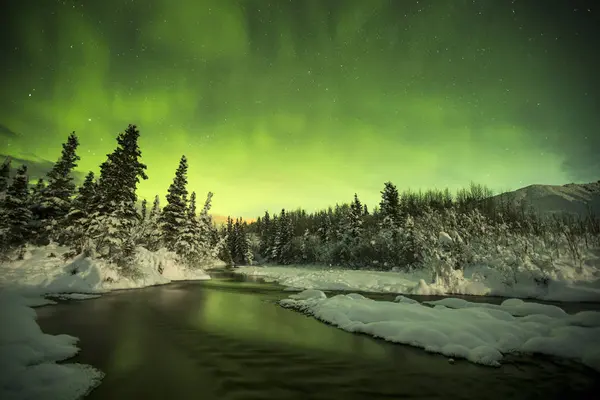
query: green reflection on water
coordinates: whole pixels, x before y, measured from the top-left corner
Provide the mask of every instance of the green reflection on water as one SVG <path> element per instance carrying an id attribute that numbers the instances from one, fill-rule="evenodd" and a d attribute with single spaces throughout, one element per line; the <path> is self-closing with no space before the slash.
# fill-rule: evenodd
<path id="1" fill-rule="evenodd" d="M 354 335 L 332 327 L 291 310 L 284 309 L 277 305 L 273 296 L 259 295 L 255 293 L 235 293 L 216 289 L 229 286 L 226 282 L 222 284 L 216 280 L 205 287 L 201 301 L 190 306 L 189 322 L 196 328 L 230 336 L 238 340 L 264 341 L 318 351 L 335 352 L 346 354 L 350 353 L 363 358 L 379 359 L 387 356 L 384 347 L 380 344 L 361 335 Z M 249 288 L 259 285 L 264 288 L 265 284 L 235 283 L 237 290 L 242 286 Z"/>

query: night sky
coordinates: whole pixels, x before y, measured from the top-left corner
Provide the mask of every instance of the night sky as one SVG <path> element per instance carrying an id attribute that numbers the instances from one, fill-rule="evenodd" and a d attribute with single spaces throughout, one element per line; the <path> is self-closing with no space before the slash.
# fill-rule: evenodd
<path id="1" fill-rule="evenodd" d="M 0 154 L 27 161 L 38 172 L 59 156 L 61 144 L 72 130 L 80 136 L 81 171 L 95 170 L 115 146 L 115 136 L 133 122 L 141 131 L 140 143 L 149 178 L 138 187 L 141 198 L 165 194 L 182 153 L 189 158 L 190 190 L 215 192 L 213 212 L 251 217 L 272 209 L 304 207 L 309 210 L 351 200 L 355 192 L 370 205 L 377 204 L 384 181 L 392 180 L 400 189 L 462 187 L 475 180 L 496 190 L 513 189 L 534 183 L 559 184 L 600 180 L 600 117 L 599 8 L 591 1 L 563 0 L 236 0 L 13 0 L 0 17 L 1 41 Z"/>

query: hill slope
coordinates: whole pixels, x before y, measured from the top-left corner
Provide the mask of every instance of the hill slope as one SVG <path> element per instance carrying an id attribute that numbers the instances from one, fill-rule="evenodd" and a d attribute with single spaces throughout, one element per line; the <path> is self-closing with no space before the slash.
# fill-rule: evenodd
<path id="1" fill-rule="evenodd" d="M 600 181 L 592 183 L 584 184 L 548 185 L 532 185 L 510 192 L 503 193 L 494 197 L 497 201 L 508 202 L 518 207 L 524 205 L 534 211 L 543 215 L 558 214 L 569 214 L 579 216 L 587 216 L 590 209 L 595 215 L 600 216 Z"/>

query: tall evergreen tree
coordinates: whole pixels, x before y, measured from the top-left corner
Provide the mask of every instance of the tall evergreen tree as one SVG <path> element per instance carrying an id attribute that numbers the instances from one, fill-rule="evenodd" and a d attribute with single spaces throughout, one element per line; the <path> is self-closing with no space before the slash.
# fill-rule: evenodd
<path id="1" fill-rule="evenodd" d="M 140 211 L 140 219 L 143 223 L 147 218 L 147 208 L 148 204 L 147 199 L 143 199 L 141 204 Z"/>
<path id="2" fill-rule="evenodd" d="M 180 232 L 174 246 L 176 253 L 190 266 L 196 266 L 201 259 L 206 256 L 205 250 L 202 246 L 200 240 L 200 227 L 197 219 L 196 202 L 196 193 L 192 191 L 189 201 L 189 205 L 187 208 L 187 217 L 179 227 Z"/>
<path id="3" fill-rule="evenodd" d="M 9 186 L 10 177 L 11 163 L 11 158 L 7 156 L 0 167 L 0 195 L 4 194 L 7 190 Z"/>
<path id="4" fill-rule="evenodd" d="M 400 218 L 400 208 L 399 195 L 396 187 L 390 182 L 386 182 L 384 189 L 381 193 L 382 197 L 380 204 L 380 215 L 385 225 L 392 225 L 396 227 L 399 226 Z"/>
<path id="5" fill-rule="evenodd" d="M 164 207 L 161 218 L 161 227 L 163 235 L 163 240 L 166 247 L 171 251 L 175 251 L 175 245 L 181 232 L 182 228 L 187 221 L 187 172 L 188 166 L 186 157 L 182 155 L 173 182 L 168 189 L 167 200 L 167 205 Z"/>
<path id="6" fill-rule="evenodd" d="M 32 214 L 30 208 L 30 194 L 28 184 L 27 166 L 23 165 L 17 169 L 16 175 L 7 190 L 3 203 L 4 212 L 3 213 L 3 224 L 5 231 L 5 244 L 10 248 L 18 247 L 27 243 L 31 238 L 31 228 Z"/>
<path id="7" fill-rule="evenodd" d="M 134 206 L 137 200 L 136 189 L 139 182 L 148 178 L 145 172 L 147 166 L 140 161 L 141 153 L 138 143 L 140 133 L 135 125 L 129 125 L 127 129 L 118 135 L 117 140 L 117 147 L 112 153 L 107 155 L 107 160 L 99 166 L 101 170 L 98 185 L 98 193 L 100 197 L 99 207 L 102 214 L 108 214 L 118 207 L 119 203 L 124 202 L 134 209 Z"/>
<path id="8" fill-rule="evenodd" d="M 89 244 L 87 238 L 87 230 L 90 224 L 90 215 L 94 208 L 94 202 L 96 198 L 96 185 L 94 172 L 90 171 L 86 176 L 83 183 L 78 189 L 77 194 L 71 204 L 71 208 L 66 217 L 65 239 L 70 242 L 74 254 L 79 254 L 85 249 L 89 249 Z"/>
<path id="9" fill-rule="evenodd" d="M 114 262 L 125 252 L 130 250 L 132 232 L 138 220 L 138 216 L 135 205 L 137 200 L 136 191 L 137 185 L 141 179 L 148 179 L 145 173 L 146 165 L 140 162 L 141 154 L 138 144 L 139 132 L 134 124 L 130 126 L 117 136 L 117 148 L 107 156 L 107 160 L 101 164 L 100 176 L 97 185 L 96 197 L 94 201 L 95 209 L 88 231 L 90 237 L 94 240 L 96 249 L 99 256 L 107 258 Z"/>
<path id="10" fill-rule="evenodd" d="M 360 236 L 362 229 L 363 219 L 363 207 L 358 197 L 355 193 L 354 199 L 350 207 L 350 211 L 348 214 L 347 230 L 348 228 L 350 235 L 352 239 L 356 239 Z"/>
<path id="11" fill-rule="evenodd" d="M 151 209 L 147 217 L 144 221 L 144 227 L 141 242 L 142 245 L 151 251 L 156 251 L 162 246 L 162 233 L 160 223 L 161 216 L 160 199 L 158 195 L 156 195 Z"/>
<path id="12" fill-rule="evenodd" d="M 261 230 L 259 233 L 259 241 L 260 239 L 259 248 L 260 254 L 265 257 L 268 253 L 268 246 L 270 241 L 271 229 L 271 220 L 269 212 L 265 210 L 265 214 L 262 220 L 262 225 Z"/>
<path id="13" fill-rule="evenodd" d="M 43 244 L 43 241 L 40 243 L 40 232 L 42 227 L 39 219 L 39 215 L 41 215 L 42 204 L 43 198 L 43 192 L 46 186 L 46 184 L 43 178 L 39 178 L 35 185 L 31 190 L 30 201 L 30 209 L 32 213 L 32 232 L 33 236 L 37 238 L 37 244 Z"/>
<path id="14" fill-rule="evenodd" d="M 36 217 L 40 220 L 42 232 L 40 234 L 42 240 L 50 239 L 59 240 L 61 231 L 64 227 L 64 217 L 68 214 L 75 191 L 76 186 L 74 182 L 73 171 L 80 159 L 76 152 L 80 142 L 74 132 L 69 135 L 66 142 L 62 146 L 61 156 L 47 175 L 47 185 L 41 193 L 41 205 L 38 210 Z"/>

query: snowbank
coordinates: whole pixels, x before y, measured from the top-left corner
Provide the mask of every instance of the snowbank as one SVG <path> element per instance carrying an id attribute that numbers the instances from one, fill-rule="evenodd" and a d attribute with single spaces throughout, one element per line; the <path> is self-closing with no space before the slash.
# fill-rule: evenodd
<path id="1" fill-rule="evenodd" d="M 388 341 L 410 345 L 450 357 L 460 357 L 475 363 L 492 366 L 499 366 L 504 354 L 517 353 L 539 353 L 576 360 L 600 372 L 600 313 L 590 311 L 569 315 L 558 307 L 533 303 L 527 303 L 517 299 L 510 299 L 499 305 L 472 303 L 458 299 L 447 299 L 431 303 L 435 307 L 429 307 L 414 301 L 404 301 L 402 297 L 396 302 L 375 301 L 356 294 L 338 295 L 328 299 L 322 291 L 310 290 L 280 301 L 282 306 L 304 312 L 347 331 L 365 333 Z"/>
<path id="2" fill-rule="evenodd" d="M 67 335 L 48 335 L 43 333 L 35 321 L 36 312 L 28 306 L 31 301 L 8 289 L 3 289 L 0 295 L 0 398 L 5 400 L 16 399 L 79 399 L 100 383 L 104 373 L 90 366 L 79 364 L 56 364 L 56 362 L 67 359 L 75 355 L 79 350 L 75 345 L 78 339 Z"/>
<path id="3" fill-rule="evenodd" d="M 551 301 L 600 301 L 600 270 L 595 262 L 578 267 L 568 264 L 557 265 L 556 272 L 552 273 L 546 282 L 535 281 L 536 276 L 529 271 L 523 270 L 516 274 L 516 283 L 512 285 L 505 284 L 505 277 L 496 269 L 482 265 L 469 267 L 463 272 L 455 271 L 451 279 L 432 282 L 431 272 L 421 271 L 405 272 L 353 270 L 311 267 L 275 266 L 236 268 L 235 272 L 243 275 L 260 277 L 267 281 L 276 282 L 289 288 L 299 290 L 307 289 L 357 291 L 422 295 L 444 295 L 449 294 L 478 295 L 529 298 Z"/>
<path id="4" fill-rule="evenodd" d="M 50 245 L 45 247 L 34 247 L 28 249 L 23 260 L 0 264 L 0 286 L 7 286 L 19 289 L 23 294 L 35 297 L 40 295 L 62 293 L 76 293 L 91 294 L 107 292 L 111 290 L 137 288 L 163 284 L 179 280 L 203 280 L 211 278 L 201 268 L 193 270 L 178 264 L 174 254 L 163 249 L 156 252 L 151 252 L 143 248 L 137 249 L 133 267 L 138 271 L 130 276 L 121 276 L 115 267 L 103 261 L 79 256 L 68 262 L 63 262 L 63 256 L 67 249 L 59 246 Z M 220 261 L 214 261 L 218 266 Z"/>

